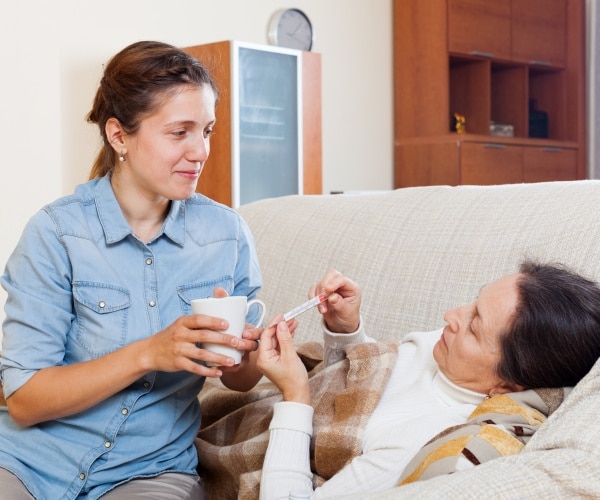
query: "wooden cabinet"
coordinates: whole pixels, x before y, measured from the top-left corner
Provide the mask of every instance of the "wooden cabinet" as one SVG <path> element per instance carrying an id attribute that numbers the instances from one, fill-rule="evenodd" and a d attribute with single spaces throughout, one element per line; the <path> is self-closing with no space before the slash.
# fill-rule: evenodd
<path id="1" fill-rule="evenodd" d="M 440 183 L 451 184 L 488 184 L 578 179 L 586 178 L 585 81 L 585 0 L 504 0 L 500 2 L 479 0 L 394 0 L 394 83 L 395 187 Z M 509 125 L 513 131 L 512 137 L 501 137 L 491 134 L 491 123 Z M 457 133 L 452 120 L 455 113 L 465 117 L 466 132 Z M 499 164 L 507 161 L 515 163 L 498 169 Z"/>
<path id="2" fill-rule="evenodd" d="M 215 133 L 211 139 L 211 151 L 196 190 L 215 200 L 233 207 L 261 199 L 292 194 L 318 194 L 322 193 L 321 90 L 321 63 L 320 54 L 233 41 L 224 41 L 190 47 L 184 49 L 204 64 L 211 72 L 220 90 L 216 113 Z"/>
<path id="3" fill-rule="evenodd" d="M 575 149 L 569 149 L 558 147 L 547 146 L 538 148 L 524 148 L 523 161 L 523 182 L 540 182 L 545 181 L 549 178 L 556 181 L 571 180 L 577 177 L 577 153 Z"/>
<path id="4" fill-rule="evenodd" d="M 564 67 L 566 61 L 567 33 L 566 29 L 567 11 L 567 0 L 512 0 L 512 60 L 540 65 L 559 67 Z"/>
<path id="5" fill-rule="evenodd" d="M 465 142 L 460 144 L 461 148 L 460 184 L 495 184 L 518 183 L 523 181 L 522 170 L 522 158 L 523 152 L 521 146 L 508 145 L 501 143 L 488 142 L 480 143 Z M 486 164 L 486 168 L 480 167 Z"/>
<path id="6" fill-rule="evenodd" d="M 511 51 L 511 15 L 510 2 L 506 1 L 474 0 L 448 0 L 448 12 L 449 52 L 476 55 L 501 59 L 509 59 Z"/>
<path id="7" fill-rule="evenodd" d="M 539 146 L 533 140 L 523 144 L 507 143 L 497 138 L 490 138 L 486 141 L 473 137 L 457 140 L 449 136 L 443 140 L 439 138 L 425 138 L 404 143 L 395 150 L 395 180 L 400 186 L 423 185 L 448 185 L 471 184 L 480 185 L 567 180 L 577 178 L 577 150 L 573 147 L 569 148 L 560 146 Z"/>
<path id="8" fill-rule="evenodd" d="M 394 176 L 396 187 L 428 185 L 455 185 L 460 184 L 460 153 L 459 149 L 460 143 L 452 140 L 431 142 L 415 140 L 405 142 L 395 148 L 394 161 L 395 167 Z"/>

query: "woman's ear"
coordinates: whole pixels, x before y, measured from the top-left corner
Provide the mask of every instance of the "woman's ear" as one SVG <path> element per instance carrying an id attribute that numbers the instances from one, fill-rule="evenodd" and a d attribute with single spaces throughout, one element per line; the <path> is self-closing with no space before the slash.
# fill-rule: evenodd
<path id="1" fill-rule="evenodd" d="M 491 389 L 489 393 L 489 398 L 499 394 L 503 394 L 513 392 L 519 392 L 525 390 L 525 387 L 517 384 L 513 384 L 503 381 L 495 387 Z"/>
<path id="2" fill-rule="evenodd" d="M 119 121 L 115 118 L 109 118 L 106 123 L 105 128 L 106 136 L 110 144 L 118 155 L 123 155 L 127 152 L 125 143 L 123 139 L 125 132 L 122 126 Z"/>

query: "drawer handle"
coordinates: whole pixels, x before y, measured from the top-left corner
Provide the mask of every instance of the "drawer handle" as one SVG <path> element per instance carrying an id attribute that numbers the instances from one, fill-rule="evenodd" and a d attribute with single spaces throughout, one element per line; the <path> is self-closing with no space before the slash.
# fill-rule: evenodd
<path id="1" fill-rule="evenodd" d="M 531 60 L 530 63 L 532 65 L 546 66 L 550 66 L 552 65 L 550 61 L 536 60 Z"/>
<path id="2" fill-rule="evenodd" d="M 542 151 L 547 152 L 562 152 L 563 150 L 563 148 L 559 147 L 546 147 L 542 148 Z"/>
<path id="3" fill-rule="evenodd" d="M 492 143 L 485 143 L 482 145 L 486 148 L 502 149 L 506 148 L 506 145 L 504 144 Z"/>
<path id="4" fill-rule="evenodd" d="M 470 55 L 476 56 L 489 58 L 493 58 L 494 56 L 494 54 L 492 53 L 480 51 L 474 50 L 476 51 L 471 51 Z"/>

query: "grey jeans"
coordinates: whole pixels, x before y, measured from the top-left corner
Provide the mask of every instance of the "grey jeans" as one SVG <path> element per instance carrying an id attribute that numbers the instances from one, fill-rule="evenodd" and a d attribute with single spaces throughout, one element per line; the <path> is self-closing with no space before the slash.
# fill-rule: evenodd
<path id="1" fill-rule="evenodd" d="M 135 499 L 158 500 L 203 500 L 204 496 L 200 480 L 196 477 L 178 473 L 165 473 L 155 477 L 133 480 L 112 490 L 103 496 L 102 500 L 124 500 Z M 17 477 L 5 469 L 0 468 L 0 500 L 33 500 L 34 498 Z"/>

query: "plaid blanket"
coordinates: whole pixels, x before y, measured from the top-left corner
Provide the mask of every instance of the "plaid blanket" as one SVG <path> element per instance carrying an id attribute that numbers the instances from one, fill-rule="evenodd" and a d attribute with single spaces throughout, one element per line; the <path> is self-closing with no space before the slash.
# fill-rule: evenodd
<path id="1" fill-rule="evenodd" d="M 320 485 L 362 452 L 362 434 L 367 421 L 377 404 L 390 376 L 397 357 L 398 342 L 392 341 L 385 343 L 370 343 L 354 344 L 347 347 L 345 359 L 326 368 L 322 361 L 323 352 L 321 343 L 311 342 L 299 345 L 298 352 L 308 371 L 312 402 L 315 412 L 313 420 L 314 431 L 311 443 L 311 466 L 315 488 Z M 274 403 L 282 400 L 279 391 L 269 381 L 263 381 L 250 391 L 242 393 L 229 390 L 217 382 L 208 379 L 199 397 L 202 410 L 202 426 L 195 442 L 199 456 L 199 472 L 203 479 L 207 498 L 224 500 L 238 498 L 244 500 L 258 498 L 262 466 L 269 439 L 268 427 L 271 420 Z"/>

